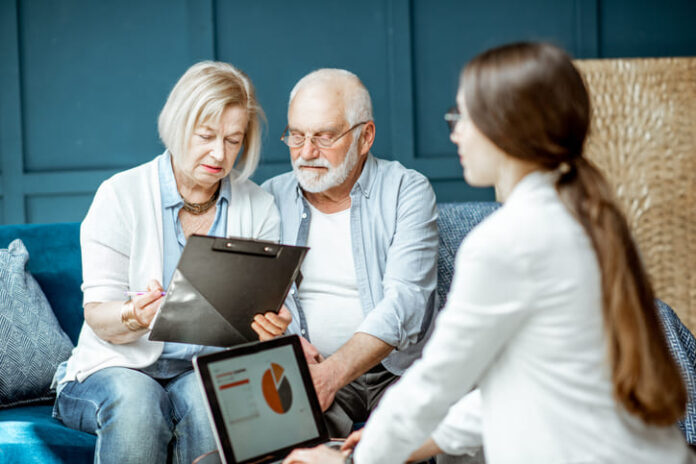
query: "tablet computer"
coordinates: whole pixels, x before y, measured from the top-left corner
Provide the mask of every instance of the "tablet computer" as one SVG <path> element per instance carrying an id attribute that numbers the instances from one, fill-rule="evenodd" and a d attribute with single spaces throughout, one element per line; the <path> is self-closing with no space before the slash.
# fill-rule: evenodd
<path id="1" fill-rule="evenodd" d="M 335 447 L 340 446 L 341 440 L 330 441 L 327 429 L 298 336 L 291 335 L 264 342 L 250 343 L 212 354 L 195 357 L 193 363 L 203 393 L 222 463 L 232 464 L 279 462 L 295 447 L 311 447 L 322 443 Z"/>

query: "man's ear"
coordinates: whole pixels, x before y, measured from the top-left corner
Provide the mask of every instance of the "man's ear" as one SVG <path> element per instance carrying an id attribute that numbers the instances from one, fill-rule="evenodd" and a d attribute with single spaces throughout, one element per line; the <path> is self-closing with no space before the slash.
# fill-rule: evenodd
<path id="1" fill-rule="evenodd" d="M 359 153 L 361 156 L 367 154 L 371 148 L 374 143 L 376 128 L 373 120 L 366 122 L 360 134 L 359 149 Z"/>

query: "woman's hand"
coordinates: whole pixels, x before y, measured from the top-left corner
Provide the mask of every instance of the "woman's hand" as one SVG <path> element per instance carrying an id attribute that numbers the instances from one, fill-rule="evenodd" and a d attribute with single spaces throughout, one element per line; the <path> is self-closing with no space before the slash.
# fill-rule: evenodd
<path id="1" fill-rule="evenodd" d="M 360 441 L 364 428 L 356 431 L 350 434 L 341 447 L 341 451 L 352 451 L 358 443 Z"/>
<path id="2" fill-rule="evenodd" d="M 283 305 L 278 313 L 271 311 L 265 313 L 256 315 L 251 325 L 252 329 L 258 334 L 260 342 L 272 339 L 284 334 L 292 319 L 292 315 L 287 307 Z"/>
<path id="3" fill-rule="evenodd" d="M 154 279 L 149 281 L 147 288 L 148 293 L 139 296 L 131 300 L 129 304 L 133 304 L 133 317 L 135 318 L 139 325 L 145 328 L 149 327 L 155 315 L 159 309 L 162 303 L 164 290 L 159 281 Z"/>
<path id="4" fill-rule="evenodd" d="M 142 337 L 146 329 L 150 325 L 163 300 L 162 295 L 162 285 L 156 280 L 151 280 L 148 284 L 147 293 L 127 302 L 121 301 L 95 302 L 86 303 L 84 307 L 84 315 L 85 321 L 98 337 L 105 341 L 116 344 L 123 344 L 132 342 Z"/>
<path id="5" fill-rule="evenodd" d="M 283 464 L 300 464 L 304 463 L 311 464 L 343 464 L 347 455 L 350 453 L 346 452 L 341 452 L 329 448 L 323 445 L 322 445 L 309 449 L 297 449 L 292 451 L 283 462 Z"/>

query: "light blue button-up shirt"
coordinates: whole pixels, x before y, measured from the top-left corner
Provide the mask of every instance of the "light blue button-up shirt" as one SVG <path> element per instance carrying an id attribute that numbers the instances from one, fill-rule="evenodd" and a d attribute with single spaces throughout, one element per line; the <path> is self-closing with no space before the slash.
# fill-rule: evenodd
<path id="1" fill-rule="evenodd" d="M 158 169 L 162 207 L 163 245 L 163 287 L 167 288 L 175 270 L 186 243 L 186 238 L 179 217 L 179 213 L 184 204 L 176 184 L 171 162 L 171 155 L 168 153 L 159 160 Z M 165 342 L 163 352 L 158 360 L 152 365 L 141 370 L 156 378 L 171 378 L 191 368 L 191 361 L 194 355 L 206 352 L 219 350 L 218 348 L 182 343 Z M 216 203 L 216 215 L 207 235 L 226 237 L 226 229 L 230 188 L 230 178 L 224 177 L 220 189 L 220 193 Z"/>
<path id="2" fill-rule="evenodd" d="M 436 305 L 437 256 L 438 248 L 436 198 L 427 178 L 413 170 L 407 169 L 397 162 L 378 159 L 369 154 L 361 174 L 351 191 L 350 221 L 353 257 L 361 305 L 365 318 L 356 331 L 371 334 L 396 348 L 382 363 L 392 373 L 400 375 L 419 355 L 432 322 Z M 261 186 L 274 195 L 281 217 L 281 243 L 306 245 L 312 212 L 292 171 L 269 180 Z M 294 286 L 286 303 L 294 318 L 287 332 L 300 334 L 312 341 L 298 295 L 303 290 Z"/>

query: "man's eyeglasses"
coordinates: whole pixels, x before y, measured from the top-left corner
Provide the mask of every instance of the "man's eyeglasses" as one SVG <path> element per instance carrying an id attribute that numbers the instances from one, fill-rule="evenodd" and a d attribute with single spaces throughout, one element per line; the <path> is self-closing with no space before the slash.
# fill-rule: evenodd
<path id="1" fill-rule="evenodd" d="M 456 106 L 453 106 L 445 113 L 444 118 L 449 128 L 450 133 L 453 133 L 459 121 L 462 120 L 462 116 Z"/>
<path id="2" fill-rule="evenodd" d="M 361 125 L 368 123 L 370 121 L 365 121 L 358 123 L 339 135 L 335 137 L 328 135 L 312 136 L 308 136 L 296 134 L 286 134 L 290 126 L 286 126 L 281 139 L 289 148 L 298 148 L 303 147 L 307 139 L 318 148 L 323 148 L 325 149 L 330 148 L 340 139 L 353 130 Z"/>

